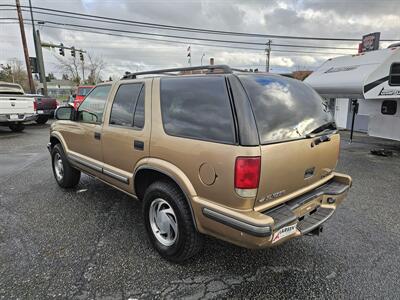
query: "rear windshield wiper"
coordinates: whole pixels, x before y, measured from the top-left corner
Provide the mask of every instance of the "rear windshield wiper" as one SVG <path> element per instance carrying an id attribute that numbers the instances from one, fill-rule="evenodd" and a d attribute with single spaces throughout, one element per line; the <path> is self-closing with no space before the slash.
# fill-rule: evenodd
<path id="1" fill-rule="evenodd" d="M 328 122 L 314 129 L 310 132 L 306 134 L 306 137 L 309 138 L 315 135 L 316 134 L 320 133 L 327 130 L 336 130 L 337 128 L 335 122 Z"/>

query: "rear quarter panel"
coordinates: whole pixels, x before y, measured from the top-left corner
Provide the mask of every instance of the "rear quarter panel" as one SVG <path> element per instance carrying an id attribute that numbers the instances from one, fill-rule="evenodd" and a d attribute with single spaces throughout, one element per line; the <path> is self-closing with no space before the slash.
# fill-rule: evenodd
<path id="1" fill-rule="evenodd" d="M 168 162 L 174 165 L 184 173 L 190 181 L 198 198 L 237 210 L 253 210 L 254 198 L 243 198 L 238 196 L 234 189 L 234 170 L 236 157 L 241 156 L 256 156 L 260 155 L 260 147 L 243 147 L 179 137 L 167 135 L 164 130 L 162 120 L 160 102 L 160 79 L 154 79 L 153 89 L 152 110 L 152 117 L 153 123 L 150 148 L 150 157 L 157 158 Z M 207 178 L 211 178 L 210 182 L 207 182 Z"/>

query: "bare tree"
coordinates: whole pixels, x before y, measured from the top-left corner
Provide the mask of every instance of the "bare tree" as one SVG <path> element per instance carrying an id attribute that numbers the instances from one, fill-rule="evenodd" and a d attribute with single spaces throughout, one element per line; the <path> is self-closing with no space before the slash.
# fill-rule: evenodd
<path id="1" fill-rule="evenodd" d="M 26 70 L 24 67 L 22 61 L 15 59 L 10 59 L 5 65 L 3 64 L 0 65 L 0 81 L 3 81 L 17 83 L 21 85 L 25 91 L 30 91 L 29 84 Z"/>
<path id="2" fill-rule="evenodd" d="M 100 56 L 96 56 L 88 52 L 87 54 L 88 62 L 87 66 L 88 72 L 89 75 L 87 79 L 87 83 L 92 84 L 97 84 L 100 80 L 101 82 L 101 72 L 104 68 L 105 67 L 105 63 L 102 57 Z"/>
<path id="3" fill-rule="evenodd" d="M 79 84 L 81 83 L 81 78 L 80 74 L 81 64 L 79 58 L 74 57 L 70 56 L 66 57 L 62 57 L 57 55 L 54 56 L 57 60 L 56 66 L 58 67 L 63 74 L 67 74 L 68 76 L 74 83 Z"/>
<path id="4" fill-rule="evenodd" d="M 71 56 L 67 57 L 61 57 L 57 55 L 55 56 L 58 62 L 56 64 L 62 73 L 67 75 L 71 80 L 77 84 L 87 83 L 88 84 L 97 84 L 101 79 L 101 72 L 105 66 L 105 62 L 101 56 L 97 56 L 91 53 L 87 52 L 86 54 L 87 62 L 79 60 L 80 58 Z M 86 76 L 84 75 L 89 74 Z"/>

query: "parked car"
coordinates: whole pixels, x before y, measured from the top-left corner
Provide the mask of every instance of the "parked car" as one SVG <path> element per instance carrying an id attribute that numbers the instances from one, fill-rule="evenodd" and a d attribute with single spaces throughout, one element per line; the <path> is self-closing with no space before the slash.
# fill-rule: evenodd
<path id="1" fill-rule="evenodd" d="M 31 121 L 35 120 L 37 116 L 35 114 L 35 102 L 31 97 L 27 97 L 24 93 L 24 91 L 19 84 L 4 82 L 0 82 L 0 126 L 8 126 L 12 131 L 17 132 L 23 131 L 25 127 L 23 122 Z"/>
<path id="2" fill-rule="evenodd" d="M 79 86 L 77 90 L 77 92 L 74 98 L 75 98 L 73 104 L 74 104 L 74 108 L 76 109 L 78 108 L 80 104 L 93 88 L 95 86 Z"/>
<path id="3" fill-rule="evenodd" d="M 31 97 L 34 99 L 36 106 L 36 110 L 35 110 L 37 115 L 36 122 L 39 124 L 45 124 L 48 120 L 48 119 L 53 117 L 58 104 L 56 99 L 51 97 L 46 97 L 42 95 L 38 94 L 27 94 L 25 95 Z"/>
<path id="4" fill-rule="evenodd" d="M 352 182 L 350 177 L 334 171 L 339 157 L 340 137 L 331 113 L 317 93 L 300 81 L 275 75 L 254 73 L 235 73 L 227 66 L 204 66 L 128 74 L 117 82 L 100 84 L 89 93 L 77 110 L 70 107 L 60 107 L 56 113 L 57 120 L 51 127 L 49 148 L 55 180 L 62 188 L 71 188 L 79 183 L 81 172 L 89 174 L 141 201 L 144 224 L 151 242 L 162 256 L 172 261 L 182 261 L 191 257 L 201 249 L 203 235 L 210 235 L 243 247 L 258 249 L 273 246 L 306 234 L 319 234 L 324 222 L 329 219 L 344 199 Z M 153 74 L 163 77 L 138 78 L 138 76 Z M 203 74 L 182 75 L 194 71 Z M 170 73 L 176 76 L 163 76 Z"/>

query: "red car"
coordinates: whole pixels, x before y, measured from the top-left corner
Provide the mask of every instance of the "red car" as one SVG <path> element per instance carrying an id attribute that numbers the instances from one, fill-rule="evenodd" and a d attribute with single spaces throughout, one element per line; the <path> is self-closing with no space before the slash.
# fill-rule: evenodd
<path id="1" fill-rule="evenodd" d="M 77 109 L 86 96 L 95 86 L 79 86 L 77 90 L 77 91 L 73 104 L 74 108 Z"/>

